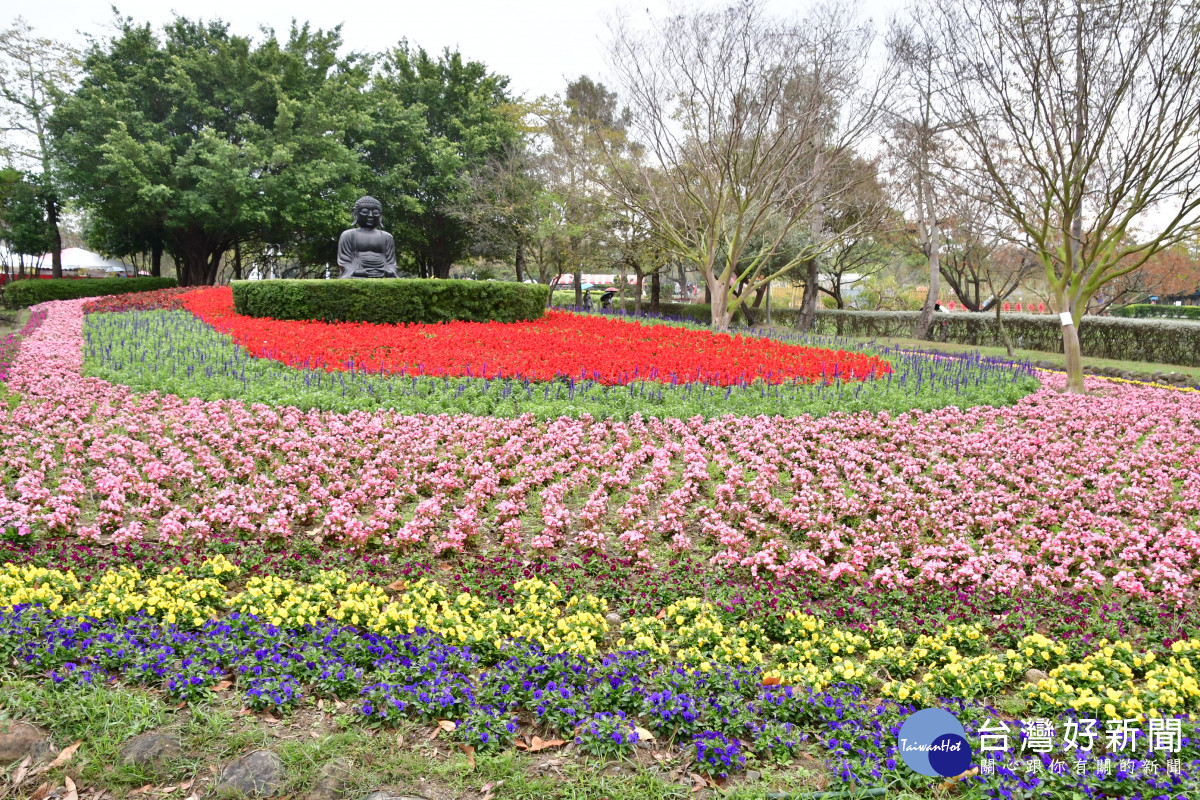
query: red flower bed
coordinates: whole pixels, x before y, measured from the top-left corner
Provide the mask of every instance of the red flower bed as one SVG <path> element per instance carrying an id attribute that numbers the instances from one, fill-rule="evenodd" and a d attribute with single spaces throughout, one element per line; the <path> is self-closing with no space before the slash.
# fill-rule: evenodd
<path id="1" fill-rule="evenodd" d="M 804 347 L 766 339 L 726 335 L 662 325 L 644 325 L 624 320 L 551 311 L 538 321 L 518 323 L 451 323 L 439 325 L 388 325 L 275 320 L 237 315 L 233 308 L 231 289 L 221 287 L 190 292 L 182 298 L 183 306 L 216 329 L 230 335 L 252 355 L 274 359 L 291 366 L 435 376 L 509 377 L 548 381 L 557 377 L 584 378 L 615 386 L 637 379 L 670 382 L 703 382 L 723 386 L 762 379 L 772 384 L 799 381 L 866 379 L 891 372 L 891 365 L 877 356 Z"/>
<path id="2" fill-rule="evenodd" d="M 114 313 L 138 310 L 143 311 L 165 309 L 183 309 L 181 298 L 186 293 L 196 291 L 195 287 L 177 287 L 151 291 L 104 296 L 84 303 L 84 314 L 99 313 Z"/>

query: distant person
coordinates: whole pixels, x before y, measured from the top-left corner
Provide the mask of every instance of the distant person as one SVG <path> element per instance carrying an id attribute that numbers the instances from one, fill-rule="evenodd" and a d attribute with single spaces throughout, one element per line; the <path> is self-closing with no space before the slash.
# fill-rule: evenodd
<path id="1" fill-rule="evenodd" d="M 589 290 L 585 290 L 583 294 L 582 307 L 587 310 L 591 310 L 592 308 L 591 292 L 589 288 Z"/>
<path id="2" fill-rule="evenodd" d="M 601 296 L 600 303 L 601 301 L 601 308 L 607 310 L 612 308 L 612 300 L 616 293 L 615 289 L 607 289 Z"/>

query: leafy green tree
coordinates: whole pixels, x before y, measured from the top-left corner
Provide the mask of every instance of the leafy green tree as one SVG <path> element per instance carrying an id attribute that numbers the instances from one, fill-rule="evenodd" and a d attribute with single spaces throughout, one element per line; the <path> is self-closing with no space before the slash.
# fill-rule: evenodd
<path id="1" fill-rule="evenodd" d="M 58 240 L 57 232 L 46 218 L 46 199 L 44 195 L 44 184 L 39 175 L 31 174 L 12 168 L 0 169 L 0 239 L 13 254 L 38 256 L 51 251 Z M 22 260 L 20 267 L 21 273 L 26 265 Z"/>
<path id="2" fill-rule="evenodd" d="M 90 217 L 94 244 L 117 256 L 152 251 L 152 273 L 158 274 L 164 247 L 174 258 L 181 285 L 214 284 L 224 254 L 239 242 L 250 240 L 280 247 L 307 250 L 311 258 L 330 257 L 337 232 L 348 223 L 346 212 L 362 170 L 345 132 L 364 111 L 362 91 L 369 77 L 369 63 L 358 57 L 339 58 L 340 33 L 294 26 L 285 42 L 269 31 L 261 42 L 231 34 L 223 22 L 200 23 L 177 17 L 159 36 L 147 25 L 136 25 L 128 18 L 118 20 L 118 33 L 110 40 L 91 43 L 84 62 L 84 77 L 78 90 L 59 104 L 49 122 L 64 175 Z"/>
<path id="3" fill-rule="evenodd" d="M 368 93 L 369 121 L 361 133 L 361 149 L 371 176 L 366 179 L 372 194 L 385 203 L 386 220 L 399 249 L 411 254 L 413 270 L 426 277 L 448 277 L 451 265 L 471 252 L 472 227 L 461 211 L 474 193 L 475 177 L 507 159 L 506 151 L 522 137 L 518 122 L 521 109 L 514 104 L 507 91 L 508 78 L 489 72 L 483 63 L 464 60 L 459 53 L 446 50 L 438 59 L 404 41 L 384 56 Z"/>

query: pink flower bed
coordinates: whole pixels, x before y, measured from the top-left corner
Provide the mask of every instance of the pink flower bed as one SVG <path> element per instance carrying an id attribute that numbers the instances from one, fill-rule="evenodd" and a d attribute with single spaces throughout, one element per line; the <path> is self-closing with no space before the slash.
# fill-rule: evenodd
<path id="1" fill-rule="evenodd" d="M 47 304 L 47 320 L 22 346 L 8 383 L 29 400 L 11 411 L 0 406 L 0 455 L 6 471 L 0 515 L 90 538 L 183 540 L 230 534 L 261 538 L 315 535 L 354 545 L 455 551 L 471 547 L 553 552 L 566 548 L 600 548 L 652 558 L 657 545 L 709 553 L 712 562 L 788 576 L 805 572 L 868 585 L 982 587 L 998 590 L 1110 590 L 1182 601 L 1191 597 L 1200 554 L 1200 394 L 1094 382 L 1095 396 L 1057 395 L 1056 378 L 1014 407 L 887 415 L 610 422 L 398 415 L 386 412 L 339 414 L 136 393 L 81 374 L 82 300 Z"/>

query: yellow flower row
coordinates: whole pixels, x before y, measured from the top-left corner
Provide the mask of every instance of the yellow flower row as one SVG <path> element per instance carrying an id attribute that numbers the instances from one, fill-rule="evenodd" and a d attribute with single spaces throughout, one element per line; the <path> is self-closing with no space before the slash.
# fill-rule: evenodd
<path id="1" fill-rule="evenodd" d="M 199 626 L 227 610 L 255 615 L 278 626 L 295 627 L 328 619 L 382 633 L 407 634 L 422 628 L 485 653 L 496 653 L 510 640 L 528 640 L 551 650 L 592 657 L 611 647 L 642 650 L 657 660 L 675 659 L 708 670 L 719 664 L 761 665 L 768 681 L 822 689 L 840 681 L 879 690 L 882 695 L 904 702 L 931 704 L 936 697 L 992 698 L 1020 685 L 1019 693 L 1038 714 L 1073 709 L 1130 717 L 1157 710 L 1173 713 L 1200 709 L 1200 689 L 1196 665 L 1200 663 L 1200 639 L 1177 642 L 1166 660 L 1136 652 L 1129 642 L 1101 640 L 1096 651 L 1078 662 L 1067 663 L 1067 647 L 1035 632 L 1004 653 L 986 652 L 987 637 L 979 624 L 948 625 L 936 635 L 918 635 L 910 641 L 901 630 L 880 623 L 863 631 L 843 630 L 802 612 L 789 612 L 769 627 L 748 620 L 730 624 L 710 602 L 692 596 L 671 604 L 655 616 L 636 616 L 610 631 L 607 600 L 591 595 L 565 596 L 556 585 L 534 578 L 514 584 L 515 603 L 508 607 L 494 606 L 469 593 L 450 594 L 442 585 L 425 578 L 385 590 L 330 570 L 309 583 L 270 576 L 252 578 L 232 596 L 223 584 L 239 576 L 239 570 L 220 555 L 202 563 L 192 578 L 176 570 L 151 578 L 130 567 L 107 572 L 84 588 L 72 573 L 6 564 L 0 571 L 0 608 L 39 602 L 58 614 L 106 618 L 143 613 L 180 626 Z M 1031 667 L 1049 672 L 1036 683 L 1021 683 Z"/>

